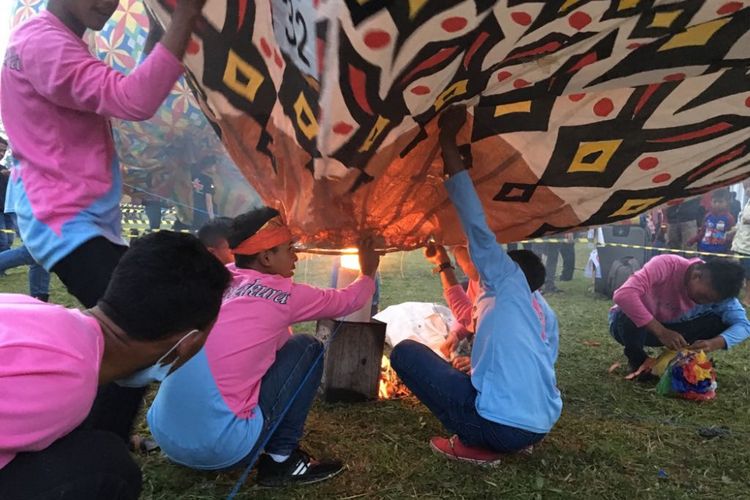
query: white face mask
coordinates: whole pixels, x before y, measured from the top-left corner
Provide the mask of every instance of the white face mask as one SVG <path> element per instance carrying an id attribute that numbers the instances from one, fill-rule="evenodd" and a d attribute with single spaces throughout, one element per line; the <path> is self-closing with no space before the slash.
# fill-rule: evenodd
<path id="1" fill-rule="evenodd" d="M 153 365 L 138 371 L 123 379 L 116 380 L 115 383 L 120 386 L 133 388 L 146 386 L 153 382 L 162 381 L 171 373 L 173 367 L 178 360 L 179 356 L 172 362 L 165 364 L 162 363 L 164 359 L 168 357 L 182 342 L 190 336 L 200 331 L 195 329 L 186 334 Z"/>

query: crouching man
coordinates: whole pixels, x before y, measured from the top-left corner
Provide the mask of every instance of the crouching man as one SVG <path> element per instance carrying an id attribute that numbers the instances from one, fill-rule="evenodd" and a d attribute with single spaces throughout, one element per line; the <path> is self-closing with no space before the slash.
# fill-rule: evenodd
<path id="1" fill-rule="evenodd" d="M 45 303 L 24 295 L 0 294 L 0 499 L 36 499 L 76 500 L 81 499 L 129 500 L 138 498 L 141 488 L 141 472 L 130 456 L 125 442 L 114 433 L 96 428 L 91 419 L 87 419 L 99 387 L 114 382 L 127 387 L 141 387 L 165 378 L 200 350 L 219 312 L 223 294 L 230 281 L 230 273 L 193 235 L 159 232 L 137 240 L 119 262 L 103 297 L 95 307 L 82 311 Z M 101 411 L 114 411 L 111 406 L 102 406 Z M 129 419 L 128 415 L 118 414 L 119 419 Z"/>
<path id="2" fill-rule="evenodd" d="M 562 403 L 556 384 L 555 366 L 559 337 L 557 317 L 537 290 L 545 283 L 545 269 L 539 258 L 530 251 L 522 250 L 506 254 L 487 225 L 482 207 L 457 147 L 456 136 L 466 120 L 465 108 L 452 108 L 440 118 L 440 136 L 445 172 L 449 177 L 445 184 L 467 237 L 470 257 L 479 274 L 479 293 L 477 298 L 474 324 L 475 338 L 471 353 L 471 370 L 465 373 L 453 367 L 422 344 L 407 340 L 398 344 L 391 353 L 391 364 L 406 385 L 420 399 L 454 436 L 448 439 L 437 437 L 431 439 L 432 449 L 448 458 L 486 465 L 497 463 L 503 453 L 516 452 L 537 443 L 549 432 L 560 416 Z"/>

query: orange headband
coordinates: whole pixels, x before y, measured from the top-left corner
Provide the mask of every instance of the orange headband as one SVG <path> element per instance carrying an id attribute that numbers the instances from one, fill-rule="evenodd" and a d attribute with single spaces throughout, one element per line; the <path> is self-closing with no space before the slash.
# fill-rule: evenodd
<path id="1" fill-rule="evenodd" d="M 263 251 L 268 250 L 288 241 L 292 240 L 292 234 L 286 225 L 281 224 L 275 217 L 257 232 L 245 240 L 231 251 L 235 255 L 254 255 Z"/>

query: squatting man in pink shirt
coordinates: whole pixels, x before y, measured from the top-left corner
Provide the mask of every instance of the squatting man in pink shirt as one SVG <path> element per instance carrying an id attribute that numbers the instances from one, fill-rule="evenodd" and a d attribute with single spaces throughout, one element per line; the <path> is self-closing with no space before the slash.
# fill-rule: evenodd
<path id="1" fill-rule="evenodd" d="M 324 347 L 316 337 L 300 333 L 292 335 L 290 327 L 297 322 L 345 316 L 362 308 L 374 292 L 379 256 L 368 242 L 362 245 L 359 254 L 361 274 L 353 283 L 343 289 L 321 288 L 293 282 L 296 259 L 291 233 L 275 209 L 264 208 L 251 211 L 236 218 L 227 237 L 236 262 L 227 265 L 233 279 L 224 296 L 219 316 L 204 349 L 174 375 L 162 383 L 146 417 L 151 431 L 163 451 L 171 461 L 190 468 L 202 470 L 223 470 L 246 467 L 262 450 L 258 463 L 257 483 L 263 486 L 282 486 L 314 483 L 328 479 L 342 471 L 343 465 L 339 460 L 314 459 L 299 446 L 306 420 L 321 380 L 323 365 L 319 361 Z"/>
<path id="2" fill-rule="evenodd" d="M 750 337 L 750 324 L 745 311 L 737 298 L 744 281 L 744 272 L 739 264 L 727 259 L 715 259 L 705 262 L 698 258 L 690 259 L 675 255 L 666 254 L 654 257 L 641 269 L 632 275 L 614 294 L 614 305 L 610 312 L 610 331 L 615 340 L 624 346 L 624 352 L 632 372 L 637 372 L 648 358 L 643 346 L 665 346 L 673 351 L 686 348 L 708 352 L 731 348 Z M 647 370 L 638 377 L 644 381 L 652 377 Z"/>
<path id="3" fill-rule="evenodd" d="M 230 281 L 230 273 L 193 235 L 160 231 L 137 240 L 121 260 L 103 297 L 96 306 L 82 311 L 45 303 L 24 295 L 0 294 L 0 498 L 4 500 L 50 499 L 63 500 L 103 499 L 112 500 L 130 500 L 138 498 L 141 490 L 141 472 L 130 456 L 127 446 L 115 433 L 93 428 L 85 422 L 99 387 L 113 382 L 129 387 L 140 387 L 168 376 L 201 349 L 220 309 L 222 295 Z"/>

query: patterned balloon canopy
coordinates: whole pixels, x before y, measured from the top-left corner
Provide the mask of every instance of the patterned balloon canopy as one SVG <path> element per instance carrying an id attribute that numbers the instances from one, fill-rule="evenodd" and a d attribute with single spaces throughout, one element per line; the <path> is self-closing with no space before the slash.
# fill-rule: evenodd
<path id="1" fill-rule="evenodd" d="M 164 103 L 151 120 L 140 122 L 113 120 L 114 135 L 119 158 L 125 169 L 125 181 L 128 191 L 137 199 L 161 199 L 167 204 L 176 205 L 179 219 L 190 225 L 192 218 L 192 169 L 205 162 L 215 164 L 217 214 L 234 215 L 260 203 L 258 196 L 231 160 L 215 132 L 198 106 L 184 78 L 179 80 Z M 130 72 L 144 55 L 150 25 L 145 6 L 141 0 L 120 0 L 118 8 L 103 30 L 97 33 L 89 32 L 84 36 L 95 55 L 112 67 L 126 74 Z M 11 6 L 13 15 L 10 23 L 15 26 L 35 14 L 46 5 L 46 0 L 14 0 Z"/>
<path id="2" fill-rule="evenodd" d="M 750 2 L 677 0 L 553 1 L 503 0 L 272 0 L 268 2 L 208 0 L 185 62 L 201 92 L 201 105 L 221 130 L 225 146 L 245 176 L 257 187 L 265 202 L 281 209 L 298 235 L 311 246 L 338 247 L 351 245 L 362 233 L 376 233 L 385 247 L 410 248 L 432 238 L 454 244 L 463 238 L 443 185 L 435 118 L 452 103 L 469 104 L 472 118 L 460 138 L 471 161 L 470 173 L 486 208 L 489 223 L 501 240 L 509 241 L 626 219 L 673 199 L 699 194 L 750 176 L 750 77 Z M 162 23 L 167 22 L 175 0 L 146 0 Z"/>

